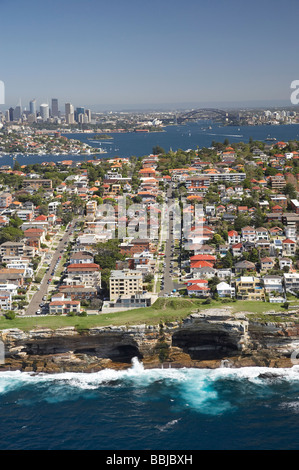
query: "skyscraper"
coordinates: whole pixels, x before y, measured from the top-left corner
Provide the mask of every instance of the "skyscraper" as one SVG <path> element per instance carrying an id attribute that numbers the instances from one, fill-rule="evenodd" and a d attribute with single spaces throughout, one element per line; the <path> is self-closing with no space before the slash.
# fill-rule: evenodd
<path id="1" fill-rule="evenodd" d="M 15 121 L 19 121 L 21 119 L 22 115 L 22 110 L 21 106 L 16 106 L 16 107 L 13 112 L 13 120 Z"/>
<path id="2" fill-rule="evenodd" d="M 77 107 L 75 113 L 75 120 L 78 122 L 82 122 L 82 119 L 78 117 L 81 115 L 83 115 L 84 117 L 85 111 L 86 110 L 82 107 Z"/>
<path id="3" fill-rule="evenodd" d="M 47 104 L 41 104 L 40 107 L 40 114 L 43 121 L 47 121 L 45 120 L 49 119 L 49 105 Z"/>
<path id="4" fill-rule="evenodd" d="M 10 107 L 9 109 L 9 113 L 10 121 L 12 122 L 14 118 L 14 108 Z"/>
<path id="5" fill-rule="evenodd" d="M 52 99 L 52 104 L 51 113 L 52 117 L 58 117 L 59 115 L 58 103 L 58 99 Z"/>
<path id="6" fill-rule="evenodd" d="M 65 106 L 65 118 L 67 123 L 69 124 L 73 124 L 74 122 L 74 108 L 72 104 L 70 103 L 66 103 Z"/>
<path id="7" fill-rule="evenodd" d="M 35 115 L 36 115 L 36 100 L 34 99 L 30 101 L 29 106 L 30 110 L 30 114 Z"/>
<path id="8" fill-rule="evenodd" d="M 89 109 L 88 108 L 85 112 L 85 113 L 87 117 L 87 122 L 90 123 L 91 121 L 91 110 Z"/>

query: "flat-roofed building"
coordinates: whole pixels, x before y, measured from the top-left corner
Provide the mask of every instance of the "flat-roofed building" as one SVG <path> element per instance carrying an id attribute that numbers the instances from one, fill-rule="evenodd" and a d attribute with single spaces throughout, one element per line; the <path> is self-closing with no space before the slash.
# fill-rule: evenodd
<path id="1" fill-rule="evenodd" d="M 143 292 L 143 279 L 142 274 L 133 270 L 125 269 L 123 270 L 115 270 L 111 272 L 110 281 L 110 300 L 114 300 L 118 299 L 122 295 L 132 295 Z"/>

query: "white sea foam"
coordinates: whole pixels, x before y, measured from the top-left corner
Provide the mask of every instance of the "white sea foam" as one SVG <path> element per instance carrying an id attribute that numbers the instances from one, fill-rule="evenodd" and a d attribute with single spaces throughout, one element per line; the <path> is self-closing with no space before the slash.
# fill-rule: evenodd
<path id="1" fill-rule="evenodd" d="M 20 393 L 22 399 L 24 388 L 33 386 L 38 387 L 39 393 L 34 395 L 33 400 L 37 400 L 49 402 L 61 402 L 67 400 L 73 400 L 79 397 L 89 397 L 99 389 L 112 386 L 123 387 L 132 387 L 136 390 L 145 390 L 153 385 L 160 387 L 161 393 L 168 393 L 170 399 L 175 401 L 170 406 L 190 409 L 206 414 L 217 415 L 234 409 L 228 398 L 221 398 L 217 390 L 217 382 L 231 380 L 238 386 L 242 387 L 254 386 L 253 393 L 260 397 L 264 397 L 272 393 L 271 384 L 276 381 L 285 381 L 296 384 L 299 380 L 299 365 L 288 369 L 274 369 L 263 367 L 232 368 L 204 369 L 185 368 L 179 369 L 166 368 L 146 369 L 136 357 L 132 361 L 132 367 L 126 370 L 119 371 L 108 369 L 93 373 L 78 373 L 38 374 L 23 372 L 0 372 L 0 395 L 4 395 L 10 392 L 16 391 Z M 176 423 L 172 421 L 165 425 L 166 429 Z"/>
<path id="2" fill-rule="evenodd" d="M 168 422 L 164 425 L 160 426 L 157 426 L 157 430 L 158 429 L 162 432 L 163 432 L 167 431 L 175 426 L 181 419 L 180 417 L 179 419 L 175 419 Z"/>

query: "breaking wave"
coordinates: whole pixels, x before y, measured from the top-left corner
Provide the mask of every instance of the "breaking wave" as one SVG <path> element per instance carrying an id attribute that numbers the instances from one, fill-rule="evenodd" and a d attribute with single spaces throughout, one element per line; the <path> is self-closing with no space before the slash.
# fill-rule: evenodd
<path id="1" fill-rule="evenodd" d="M 93 399 L 101 391 L 106 388 L 111 389 L 128 387 L 135 391 L 141 391 L 147 393 L 152 397 L 156 394 L 166 396 L 175 410 L 188 410 L 214 416 L 234 411 L 243 401 L 245 395 L 247 399 L 266 398 L 278 394 L 277 387 L 288 384 L 299 389 L 299 365 L 289 369 L 273 369 L 258 367 L 239 368 L 197 369 L 175 369 L 167 368 L 145 369 L 139 360 L 135 357 L 132 362 L 132 367 L 126 370 L 120 371 L 108 369 L 94 373 L 76 373 L 38 374 L 26 372 L 0 372 L 0 398 L 12 392 L 17 395 L 17 401 L 25 406 L 37 402 L 57 403 L 76 400 L 80 398 Z M 296 400 L 287 405 L 283 404 L 297 410 L 299 406 Z M 177 424 L 176 420 L 172 420 L 166 425 L 165 430 Z M 32 389 L 39 392 L 32 395 L 27 392 Z"/>

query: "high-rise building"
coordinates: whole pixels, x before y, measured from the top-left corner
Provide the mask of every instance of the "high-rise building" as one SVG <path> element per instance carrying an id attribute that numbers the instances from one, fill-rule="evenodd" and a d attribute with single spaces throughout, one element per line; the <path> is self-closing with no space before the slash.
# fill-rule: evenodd
<path id="1" fill-rule="evenodd" d="M 65 106 L 65 118 L 67 123 L 69 124 L 73 124 L 75 122 L 74 117 L 74 108 L 72 104 L 70 103 L 66 103 Z"/>
<path id="2" fill-rule="evenodd" d="M 88 108 L 85 112 L 85 113 L 87 117 L 87 122 L 90 123 L 91 121 L 91 110 L 89 109 Z"/>
<path id="3" fill-rule="evenodd" d="M 36 115 L 36 100 L 34 99 L 30 101 L 29 106 L 30 110 L 30 114 L 35 115 Z"/>
<path id="4" fill-rule="evenodd" d="M 19 121 L 21 119 L 22 115 L 22 110 L 21 106 L 16 106 L 16 107 L 13 112 L 13 120 L 15 121 Z"/>
<path id="5" fill-rule="evenodd" d="M 10 107 L 12 108 L 9 108 L 9 118 L 11 119 L 8 119 L 12 122 L 14 118 L 14 108 Z"/>
<path id="6" fill-rule="evenodd" d="M 58 99 L 52 99 L 52 104 L 51 113 L 52 117 L 58 117 L 59 115 L 58 103 Z"/>
<path id="7" fill-rule="evenodd" d="M 82 107 L 77 107 L 76 109 L 75 116 L 75 120 L 78 122 L 82 122 L 82 119 L 78 117 L 81 115 L 85 116 L 84 115 L 85 113 L 85 109 Z"/>
<path id="8" fill-rule="evenodd" d="M 40 114 L 43 121 L 47 121 L 45 120 L 49 119 L 49 105 L 47 104 L 41 104 L 40 107 Z"/>

